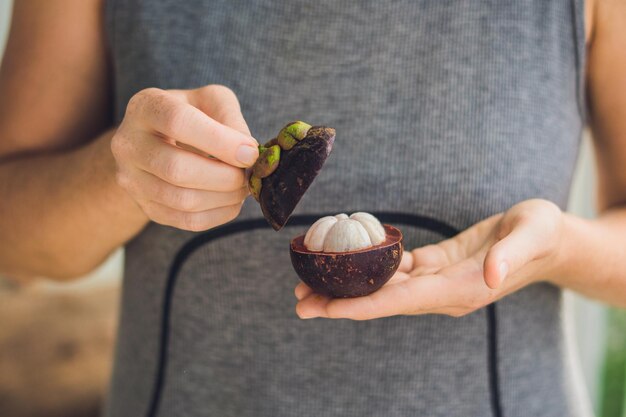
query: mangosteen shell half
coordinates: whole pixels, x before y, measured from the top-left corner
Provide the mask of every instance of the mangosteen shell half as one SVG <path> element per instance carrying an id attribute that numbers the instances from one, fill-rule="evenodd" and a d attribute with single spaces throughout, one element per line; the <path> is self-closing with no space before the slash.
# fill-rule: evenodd
<path id="1" fill-rule="evenodd" d="M 298 236 L 291 241 L 290 252 L 292 264 L 300 279 L 317 293 L 334 298 L 344 298 L 364 296 L 372 293 L 379 289 L 393 276 L 400 264 L 403 252 L 403 237 L 399 229 L 385 224 L 386 240 L 380 244 L 371 247 L 348 252 L 314 252 L 307 250 L 304 244 L 304 235 Z"/>
<path id="2" fill-rule="evenodd" d="M 330 154 L 335 140 L 335 129 L 323 126 L 313 126 L 308 131 L 305 137 L 289 150 L 282 152 L 278 166 L 272 174 L 262 180 L 262 185 L 259 197 L 259 202 L 264 216 L 275 230 L 280 230 L 286 223 L 289 217 L 304 194 L 321 170 L 324 163 Z"/>

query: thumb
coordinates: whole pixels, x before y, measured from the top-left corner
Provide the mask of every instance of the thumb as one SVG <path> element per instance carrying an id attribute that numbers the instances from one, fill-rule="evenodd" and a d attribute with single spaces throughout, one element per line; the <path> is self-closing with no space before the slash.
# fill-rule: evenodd
<path id="1" fill-rule="evenodd" d="M 484 264 L 484 277 L 486 285 L 494 290 L 499 287 L 505 279 L 539 256 L 541 250 L 537 240 L 538 233 L 530 225 L 519 224 L 511 230 L 511 232 L 492 246 L 488 251 L 485 257 Z"/>
<path id="2" fill-rule="evenodd" d="M 206 114 L 217 121 L 246 135 L 251 137 L 251 133 L 241 111 L 240 104 L 236 95 L 231 89 L 223 85 L 219 85 L 215 84 L 202 87 L 193 91 L 192 97 L 190 98 L 191 104 L 198 108 Z"/>

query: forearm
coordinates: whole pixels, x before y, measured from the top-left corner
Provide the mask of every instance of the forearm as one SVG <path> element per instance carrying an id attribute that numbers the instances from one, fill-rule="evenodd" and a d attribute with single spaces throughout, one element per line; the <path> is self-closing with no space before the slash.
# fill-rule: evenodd
<path id="1" fill-rule="evenodd" d="M 110 139 L 113 132 L 108 132 L 84 147 L 63 153 L 18 158 L 0 163 L 0 222 L 0 272 L 9 275 L 37 275 L 60 279 L 75 277 L 88 272 L 104 260 L 106 256 L 141 230 L 148 220 L 132 199 L 115 183 L 115 163 L 110 150 Z"/>
<path id="2" fill-rule="evenodd" d="M 578 292 L 590 297 L 615 305 L 626 307 L 626 208 L 618 208 L 608 211 L 595 220 L 589 220 L 578 218 L 572 215 L 566 214 L 564 219 L 562 244 L 559 253 L 558 266 L 558 274 L 552 281 L 558 285 Z"/>

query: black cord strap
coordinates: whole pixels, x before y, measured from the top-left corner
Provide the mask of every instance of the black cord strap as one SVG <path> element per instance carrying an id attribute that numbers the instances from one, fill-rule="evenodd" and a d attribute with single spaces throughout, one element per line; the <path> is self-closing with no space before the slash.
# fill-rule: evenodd
<path id="1" fill-rule="evenodd" d="M 488 344 L 487 348 L 488 358 L 489 386 L 492 411 L 494 417 L 503 417 L 500 388 L 498 364 L 498 340 L 496 303 L 492 303 L 486 307 L 487 321 L 487 330 Z"/>
<path id="2" fill-rule="evenodd" d="M 146 417 L 157 417 L 167 369 L 170 330 L 170 324 L 172 300 L 179 273 L 186 260 L 197 250 L 206 244 L 214 240 L 243 232 L 259 229 L 271 229 L 265 219 L 259 218 L 230 223 L 210 230 L 197 235 L 184 244 L 176 255 L 170 267 L 165 288 L 161 321 L 156 374 Z M 502 417 L 497 366 L 496 312 L 494 304 L 487 307 L 488 347 L 489 384 L 492 407 L 494 417 Z M 384 223 L 412 226 L 431 231 L 448 238 L 457 234 L 458 230 L 442 222 L 432 218 L 405 213 L 383 212 L 373 212 L 375 216 Z M 285 227 L 300 226 L 306 226 L 311 224 L 321 217 L 328 214 L 293 215 Z"/>

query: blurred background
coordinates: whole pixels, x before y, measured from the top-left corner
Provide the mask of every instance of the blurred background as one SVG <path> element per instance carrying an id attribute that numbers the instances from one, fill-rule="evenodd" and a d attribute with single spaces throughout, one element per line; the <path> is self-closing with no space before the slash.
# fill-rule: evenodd
<path id="1" fill-rule="evenodd" d="M 85 278 L 70 284 L 55 284 L 44 280 L 18 281 L 0 277 L 0 417 L 97 417 L 106 392 L 112 357 L 122 271 L 123 251 L 119 250 L 102 266 Z M 626 417 L 626 311 L 608 308 L 571 293 L 566 293 L 563 313 L 566 321 L 566 333 L 573 358 L 577 359 L 571 366 L 582 375 L 597 414 L 601 417 Z M 587 136 L 584 142 L 572 191 L 569 211 L 590 218 L 594 216 L 594 171 L 592 150 Z M 3 52 L 11 14 L 11 0 L 0 0 L 0 58 Z"/>

